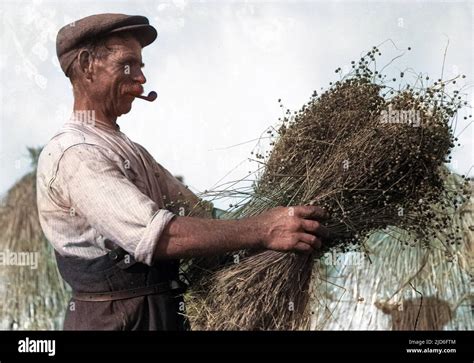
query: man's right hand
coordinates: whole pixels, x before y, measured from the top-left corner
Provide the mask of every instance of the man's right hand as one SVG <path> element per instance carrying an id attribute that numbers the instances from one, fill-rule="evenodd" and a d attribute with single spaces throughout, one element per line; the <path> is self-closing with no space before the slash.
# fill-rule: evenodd
<path id="1" fill-rule="evenodd" d="M 316 249 L 320 248 L 323 240 L 329 237 L 329 231 L 319 222 L 328 218 L 327 214 L 322 208 L 314 206 L 294 206 L 292 207 L 277 207 L 267 211 L 256 217 L 258 225 L 262 232 L 262 247 L 273 250 L 285 252 L 292 251 L 307 253 L 311 253 Z"/>
<path id="2" fill-rule="evenodd" d="M 271 209 L 257 216 L 235 220 L 215 220 L 191 217 L 185 217 L 177 216 L 170 221 L 163 231 L 154 251 L 154 260 L 169 258 L 186 258 L 204 255 L 212 255 L 245 249 L 264 248 L 283 252 L 296 251 L 306 253 L 310 253 L 321 246 L 321 242 L 328 237 L 328 230 L 318 222 L 326 218 L 326 214 L 323 209 L 313 206 L 296 206 L 292 207 L 279 207 Z"/>

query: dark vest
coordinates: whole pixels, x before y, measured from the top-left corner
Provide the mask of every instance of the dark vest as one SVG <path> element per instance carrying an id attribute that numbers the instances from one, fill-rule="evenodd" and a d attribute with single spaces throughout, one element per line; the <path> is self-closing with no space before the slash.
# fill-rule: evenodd
<path id="1" fill-rule="evenodd" d="M 63 330 L 189 330 L 189 324 L 185 317 L 183 294 L 186 286 L 179 278 L 179 260 L 163 260 L 152 266 L 136 262 L 131 255 L 127 254 L 123 249 L 118 248 L 101 257 L 90 260 L 79 258 L 62 256 L 55 250 L 57 263 L 61 276 L 72 287 L 73 295 L 67 308 Z"/>

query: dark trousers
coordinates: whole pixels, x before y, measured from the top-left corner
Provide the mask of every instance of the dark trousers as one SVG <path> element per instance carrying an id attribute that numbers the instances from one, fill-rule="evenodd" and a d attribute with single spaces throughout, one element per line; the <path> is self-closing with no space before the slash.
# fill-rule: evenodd
<path id="1" fill-rule="evenodd" d="M 162 293 L 110 301 L 83 301 L 72 298 L 69 303 L 64 322 L 64 330 L 189 330 L 189 324 L 184 315 L 184 303 L 182 295 L 172 291 Z M 56 252 L 56 257 L 59 270 L 63 278 L 72 288 L 74 292 L 98 293 L 128 290 L 152 285 L 173 279 L 178 279 L 179 261 L 163 261 L 154 266 L 149 266 L 135 262 L 126 267 L 119 262 L 123 259 L 111 259 L 110 254 L 91 260 L 77 258 L 65 257 Z"/>

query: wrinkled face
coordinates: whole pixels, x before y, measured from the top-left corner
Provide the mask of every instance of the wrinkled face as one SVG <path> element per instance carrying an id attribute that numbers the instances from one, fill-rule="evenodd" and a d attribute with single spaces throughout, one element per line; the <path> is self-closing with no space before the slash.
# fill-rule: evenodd
<path id="1" fill-rule="evenodd" d="M 142 71 L 143 66 L 141 54 L 141 45 L 135 38 L 131 37 L 123 38 L 114 36 L 107 39 L 106 46 L 109 51 L 104 57 L 94 60 L 92 81 L 89 85 L 89 90 L 91 95 L 95 100 L 99 100 L 100 106 L 106 115 L 117 117 L 130 111 L 134 96 L 139 95 L 144 92 L 142 85 L 147 81 Z"/>

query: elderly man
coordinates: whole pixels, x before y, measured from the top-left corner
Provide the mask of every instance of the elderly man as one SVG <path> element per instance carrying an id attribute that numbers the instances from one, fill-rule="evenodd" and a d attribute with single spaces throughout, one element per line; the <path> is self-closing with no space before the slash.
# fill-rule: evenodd
<path id="1" fill-rule="evenodd" d="M 321 239 L 327 237 L 327 231 L 316 221 L 324 217 L 324 211 L 313 206 L 279 207 L 255 217 L 238 220 L 213 220 L 206 205 L 151 156 L 144 147 L 131 141 L 120 129 L 116 122 L 118 117 L 129 112 L 135 98 L 140 96 L 145 82 L 141 50 L 156 39 L 157 33 L 146 17 L 117 14 L 100 14 L 84 18 L 62 28 L 57 35 L 57 53 L 62 70 L 72 83 L 74 96 L 74 111 L 71 117 L 43 149 L 39 161 L 37 175 L 38 206 L 41 225 L 47 238 L 54 247 L 60 273 L 74 291 L 66 313 L 64 329 L 99 330 L 184 330 L 187 326 L 183 313 L 182 293 L 185 287 L 178 277 L 179 258 L 216 254 L 247 248 L 259 248 L 310 253 L 321 245 Z"/>

